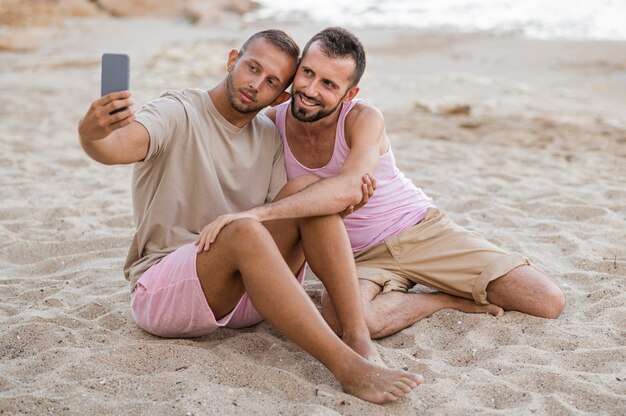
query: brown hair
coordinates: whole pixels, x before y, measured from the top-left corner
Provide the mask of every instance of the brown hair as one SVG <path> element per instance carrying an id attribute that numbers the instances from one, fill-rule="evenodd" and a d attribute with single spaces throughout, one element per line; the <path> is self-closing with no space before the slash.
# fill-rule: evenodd
<path id="1" fill-rule="evenodd" d="M 329 27 L 314 35 L 308 42 L 304 48 L 303 53 L 304 58 L 309 48 L 314 42 L 319 41 L 322 52 L 327 56 L 331 58 L 343 58 L 348 57 L 355 61 L 355 69 L 352 78 L 352 87 L 358 84 L 364 72 L 366 64 L 365 52 L 363 46 L 356 36 L 345 29 L 338 27 Z"/>
<path id="2" fill-rule="evenodd" d="M 295 60 L 297 61 L 300 53 L 300 49 L 294 40 L 284 31 L 275 29 L 268 30 L 262 31 L 254 34 L 244 43 L 239 51 L 239 56 L 243 55 L 250 44 L 257 39 L 263 39 L 274 45 L 280 50 L 284 52 Z"/>

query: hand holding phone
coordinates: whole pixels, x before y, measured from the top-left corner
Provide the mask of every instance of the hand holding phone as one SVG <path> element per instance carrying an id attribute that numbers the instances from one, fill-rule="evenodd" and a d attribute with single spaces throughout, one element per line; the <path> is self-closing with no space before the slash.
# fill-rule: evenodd
<path id="1" fill-rule="evenodd" d="M 130 63 L 129 56 L 125 54 L 119 54 L 105 53 L 102 57 L 101 88 L 101 97 L 113 92 L 128 90 L 129 88 Z M 110 113 L 110 115 L 123 111 L 129 107 L 124 107 L 115 110 Z"/>
<path id="2" fill-rule="evenodd" d="M 89 143 L 98 141 L 105 138 L 113 131 L 126 126 L 134 121 L 134 115 L 131 107 L 134 103 L 129 90 L 129 56 L 124 54 L 110 54 L 106 53 L 102 57 L 101 92 L 102 97 L 92 102 L 89 108 L 79 123 L 78 130 L 81 142 L 86 147 Z M 116 114 L 129 109 L 129 106 L 132 110 L 121 114 Z"/>

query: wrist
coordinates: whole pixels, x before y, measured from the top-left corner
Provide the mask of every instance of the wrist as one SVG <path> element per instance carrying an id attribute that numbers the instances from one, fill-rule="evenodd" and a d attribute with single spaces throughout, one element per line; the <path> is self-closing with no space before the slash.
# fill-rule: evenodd
<path id="1" fill-rule="evenodd" d="M 266 205 L 262 205 L 254 208 L 248 211 L 248 213 L 258 220 L 259 222 L 263 222 L 271 219 L 269 215 L 269 210 Z"/>

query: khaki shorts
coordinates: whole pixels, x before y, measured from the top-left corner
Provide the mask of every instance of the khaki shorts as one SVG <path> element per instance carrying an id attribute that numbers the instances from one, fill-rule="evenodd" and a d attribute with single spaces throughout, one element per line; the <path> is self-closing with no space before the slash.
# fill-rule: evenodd
<path id="1" fill-rule="evenodd" d="M 358 277 L 375 283 L 383 288 L 383 293 L 395 290 L 406 292 L 417 283 L 425 285 L 456 296 L 472 299 L 478 304 L 488 304 L 486 289 L 489 283 L 521 265 L 530 265 L 529 261 L 522 255 L 505 251 L 493 245 L 477 233 L 469 231 L 453 222 L 445 213 L 436 208 L 429 208 L 423 221 L 355 255 Z"/>

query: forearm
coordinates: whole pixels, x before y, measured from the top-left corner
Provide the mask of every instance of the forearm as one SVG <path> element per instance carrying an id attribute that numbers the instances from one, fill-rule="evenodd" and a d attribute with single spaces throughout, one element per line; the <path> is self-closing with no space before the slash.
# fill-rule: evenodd
<path id="1" fill-rule="evenodd" d="M 90 157 L 103 164 L 123 164 L 136 162 L 145 156 L 149 139 L 147 131 L 142 127 L 133 126 L 134 118 L 133 102 L 128 91 L 112 93 L 94 101 L 90 106 L 87 112 L 78 124 L 78 134 L 81 146 Z"/>
<path id="2" fill-rule="evenodd" d="M 87 139 L 83 136 L 79 136 L 81 146 L 87 155 L 96 161 L 108 165 L 115 164 L 115 159 L 116 149 L 113 142 L 116 140 L 112 136 L 118 133 L 115 131 L 108 136 L 99 140 L 91 140 Z"/>
<path id="3" fill-rule="evenodd" d="M 250 212 L 262 221 L 291 218 L 309 217 L 336 214 L 342 212 L 349 206 L 358 204 L 362 198 L 362 178 L 354 176 L 341 175 L 336 177 L 321 180 L 310 185 L 299 192 L 277 201 L 254 208 Z"/>
<path id="4" fill-rule="evenodd" d="M 147 130 L 139 123 L 135 122 L 127 126 L 117 129 L 111 132 L 102 139 L 94 139 L 87 135 L 81 134 L 79 129 L 79 137 L 81 145 L 87 154 L 93 159 L 101 163 L 109 165 L 120 164 L 131 164 L 145 159 L 149 145 L 149 138 Z"/>

